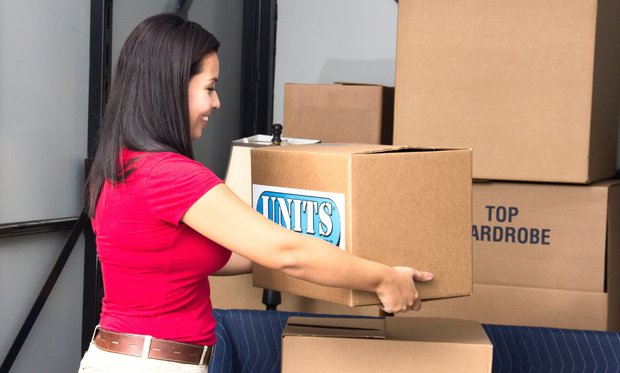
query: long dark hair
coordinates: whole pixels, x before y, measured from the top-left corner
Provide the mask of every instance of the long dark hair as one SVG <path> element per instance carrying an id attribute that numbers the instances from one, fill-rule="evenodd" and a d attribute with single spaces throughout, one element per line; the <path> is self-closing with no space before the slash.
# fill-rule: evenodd
<path id="1" fill-rule="evenodd" d="M 121 149 L 149 152 L 173 152 L 194 159 L 189 126 L 189 115 L 188 92 L 190 79 L 195 75 L 201 73 L 203 57 L 218 50 L 219 43 L 215 37 L 199 25 L 175 14 L 159 14 L 143 21 L 131 32 L 121 49 L 103 117 L 97 153 L 85 186 L 85 195 L 88 214 L 93 217 L 102 188 L 106 180 L 114 184 L 124 181 L 134 170 L 122 161 Z"/>

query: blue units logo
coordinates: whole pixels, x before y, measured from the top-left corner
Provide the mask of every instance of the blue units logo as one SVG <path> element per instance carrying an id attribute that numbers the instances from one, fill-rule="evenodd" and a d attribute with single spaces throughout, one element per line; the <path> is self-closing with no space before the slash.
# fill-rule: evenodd
<path id="1" fill-rule="evenodd" d="M 255 210 L 272 221 L 292 231 L 320 238 L 344 249 L 344 195 L 340 194 L 311 191 L 295 189 L 253 185 L 253 203 Z"/>

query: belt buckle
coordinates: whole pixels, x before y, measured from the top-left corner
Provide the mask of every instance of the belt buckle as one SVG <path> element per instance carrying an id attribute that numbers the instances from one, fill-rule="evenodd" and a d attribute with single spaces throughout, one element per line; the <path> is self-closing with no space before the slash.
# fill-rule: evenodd
<path id="1" fill-rule="evenodd" d="M 201 359 L 199 363 L 200 366 L 209 366 L 212 359 L 214 355 L 215 346 L 204 346 L 203 353 Z M 209 354 L 208 355 L 208 356 L 205 355 Z"/>

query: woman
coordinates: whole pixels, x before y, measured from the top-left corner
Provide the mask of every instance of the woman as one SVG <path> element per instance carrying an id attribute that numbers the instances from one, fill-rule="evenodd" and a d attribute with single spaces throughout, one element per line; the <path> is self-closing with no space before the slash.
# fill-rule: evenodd
<path id="1" fill-rule="evenodd" d="M 95 332 L 94 342 L 82 361 L 80 371 L 133 372 L 162 371 L 205 372 L 216 340 L 211 306 L 208 276 L 249 273 L 253 262 L 317 284 L 374 292 L 378 294 L 385 312 L 401 312 L 420 309 L 420 303 L 414 281 L 429 281 L 433 275 L 402 267 L 393 268 L 353 256 L 321 240 L 289 231 L 268 220 L 244 203 L 209 170 L 193 160 L 192 141 L 200 138 L 212 111 L 221 107 L 215 88 L 219 75 L 218 42 L 211 34 L 198 25 L 173 14 L 161 14 L 143 21 L 130 35 L 121 50 L 102 125 L 100 144 L 86 187 L 88 210 L 93 222 L 103 274 L 105 293 L 100 325 Z"/>

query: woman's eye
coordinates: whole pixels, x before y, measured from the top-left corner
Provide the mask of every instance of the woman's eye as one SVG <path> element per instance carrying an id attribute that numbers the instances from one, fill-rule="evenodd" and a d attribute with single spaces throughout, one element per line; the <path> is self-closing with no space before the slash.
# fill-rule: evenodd
<path id="1" fill-rule="evenodd" d="M 210 87 L 212 88 L 207 88 L 207 91 L 211 92 L 215 92 L 216 90 L 216 88 L 214 87 Z"/>

